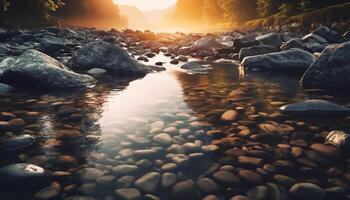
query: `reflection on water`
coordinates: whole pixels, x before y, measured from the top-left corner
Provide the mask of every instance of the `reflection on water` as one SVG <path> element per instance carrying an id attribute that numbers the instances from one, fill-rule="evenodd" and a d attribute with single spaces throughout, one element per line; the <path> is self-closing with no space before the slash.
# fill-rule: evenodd
<path id="1" fill-rule="evenodd" d="M 207 74 L 188 74 L 180 70 L 175 66 L 167 65 L 168 71 L 148 75 L 142 79 L 129 82 L 131 80 L 115 80 L 110 77 L 102 77 L 95 88 L 74 91 L 36 92 L 28 92 L 20 90 L 14 90 L 0 94 L 0 128 L 2 132 L 0 139 L 5 140 L 18 135 L 29 134 L 35 136 L 39 140 L 35 145 L 13 152 L 1 150 L 0 166 L 18 162 L 32 163 L 43 167 L 52 172 L 64 171 L 73 176 L 63 180 L 61 176 L 57 180 L 63 189 L 62 195 L 83 195 L 103 197 L 110 196 L 116 188 L 95 191 L 91 185 L 90 192 L 80 186 L 82 183 L 95 181 L 85 177 L 81 172 L 81 168 L 88 167 L 98 168 L 105 175 L 113 174 L 112 168 L 121 164 L 128 164 L 137 162 L 130 153 L 139 150 L 153 150 L 157 153 L 156 158 L 148 154 L 142 155 L 152 161 L 149 165 L 144 163 L 138 166 L 144 166 L 143 173 L 156 170 L 173 158 L 166 156 L 163 147 L 155 146 L 151 141 L 153 136 L 158 133 L 165 132 L 173 136 L 173 143 L 182 144 L 189 142 L 201 146 L 213 143 L 222 146 L 224 142 L 234 143 L 232 132 L 239 130 L 248 129 L 253 133 L 258 130 L 259 124 L 266 122 L 279 124 L 287 131 L 302 130 L 317 133 L 334 129 L 349 128 L 348 124 L 335 119 L 296 118 L 291 116 L 283 116 L 277 108 L 287 103 L 302 101 L 307 98 L 317 98 L 328 99 L 343 104 L 350 103 L 346 97 L 333 97 L 322 92 L 312 93 L 307 93 L 299 87 L 298 79 L 266 74 L 249 74 L 243 75 L 238 68 L 216 64 L 211 72 Z M 220 122 L 220 117 L 223 112 L 231 109 L 239 110 L 240 116 L 237 122 L 230 124 Z M 19 194 L 7 190 L 2 191 L 7 199 L 18 199 L 18 195 L 28 198 L 32 196 L 31 192 Z M 218 137 L 205 134 L 209 130 L 219 130 L 227 135 Z M 200 171 L 184 170 L 184 174 L 195 179 Z M 206 167 L 220 158 L 211 156 L 201 167 Z M 191 152 L 197 152 L 196 147 L 188 145 Z M 165 150 L 168 152 L 183 151 L 175 148 Z M 165 58 L 157 55 L 151 62 Z M 18 119 L 22 119 L 24 123 L 18 123 Z"/>

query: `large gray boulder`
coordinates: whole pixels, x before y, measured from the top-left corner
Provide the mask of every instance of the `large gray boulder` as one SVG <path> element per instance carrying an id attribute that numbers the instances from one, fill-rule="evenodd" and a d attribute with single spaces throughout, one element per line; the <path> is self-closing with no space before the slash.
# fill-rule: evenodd
<path id="1" fill-rule="evenodd" d="M 261 44 L 268 45 L 272 45 L 277 47 L 278 49 L 282 44 L 283 42 L 279 35 L 276 33 L 267 33 L 269 34 L 265 34 L 257 37 L 255 39 L 261 43 Z"/>
<path id="2" fill-rule="evenodd" d="M 283 44 L 280 48 L 282 50 L 288 50 L 293 48 L 297 48 L 305 50 L 306 48 L 306 46 L 301 38 L 294 38 L 290 40 Z"/>
<path id="3" fill-rule="evenodd" d="M 334 44 L 338 43 L 342 43 L 346 41 L 346 39 L 341 34 L 336 31 L 331 29 L 331 28 L 324 26 L 320 26 L 314 31 L 313 32 L 313 33 L 318 35 L 325 39 L 326 40 L 330 43 Z"/>
<path id="4" fill-rule="evenodd" d="M 242 66 L 246 69 L 254 69 L 266 71 L 281 72 L 303 73 L 315 60 L 315 56 L 310 53 L 300 49 L 290 49 L 290 50 L 254 56 L 249 56 L 243 59 Z"/>
<path id="5" fill-rule="evenodd" d="M 58 61 L 47 55 L 36 50 L 29 50 L 24 53 L 15 59 L 6 59 L 2 62 L 6 64 L 0 64 L 1 67 L 0 72 L 0 82 L 14 86 L 24 87 L 41 88 L 62 88 L 85 87 L 92 87 L 96 83 L 95 79 L 89 76 L 76 73 L 72 71 L 68 68 Z"/>
<path id="6" fill-rule="evenodd" d="M 54 53 L 62 49 L 68 49 L 68 47 L 66 45 L 70 43 L 70 42 L 64 39 L 48 35 L 47 35 L 42 38 L 40 43 L 39 46 L 40 51 L 44 52 L 45 53 Z"/>
<path id="7" fill-rule="evenodd" d="M 236 37 L 233 42 L 233 45 L 236 50 L 240 50 L 241 48 L 254 46 L 259 45 L 259 41 L 258 41 L 255 39 L 251 37 L 247 36 L 244 36 L 240 37 Z"/>
<path id="8" fill-rule="evenodd" d="M 242 48 L 239 53 L 239 59 L 242 60 L 246 57 L 251 56 L 266 54 L 276 52 L 278 50 L 275 46 L 269 45 L 257 45 L 255 46 Z"/>
<path id="9" fill-rule="evenodd" d="M 116 44 L 103 41 L 96 41 L 87 44 L 76 52 L 69 62 L 73 68 L 80 69 L 88 70 L 94 68 L 101 68 L 118 75 L 136 76 L 141 75 L 141 76 L 153 71 L 158 71 L 163 70 L 163 68 L 152 66 L 147 66 L 140 63 L 130 56 L 129 54 Z"/>
<path id="10" fill-rule="evenodd" d="M 333 89 L 344 88 L 348 89 L 350 86 L 349 78 L 350 80 L 350 42 L 340 44 L 330 45 L 323 51 L 320 56 L 310 67 L 305 73 L 301 80 L 302 86 L 307 87 L 328 88 Z"/>

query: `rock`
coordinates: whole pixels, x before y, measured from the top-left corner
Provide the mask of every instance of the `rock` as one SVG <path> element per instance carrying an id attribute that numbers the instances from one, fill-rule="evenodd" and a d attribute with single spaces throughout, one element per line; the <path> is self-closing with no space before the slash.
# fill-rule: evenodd
<path id="1" fill-rule="evenodd" d="M 267 33 L 269 34 L 262 35 L 255 38 L 258 41 L 262 44 L 267 45 L 271 45 L 277 47 L 275 48 L 279 48 L 282 44 L 283 42 L 279 35 L 276 33 Z"/>
<path id="2" fill-rule="evenodd" d="M 343 131 L 341 131 L 335 130 L 337 131 L 333 131 L 328 134 L 325 140 L 326 144 L 330 144 L 333 145 L 338 148 L 346 150 L 347 149 L 350 147 L 350 139 L 349 134 Z"/>
<path id="3" fill-rule="evenodd" d="M 96 168 L 85 168 L 81 170 L 80 169 L 79 174 L 80 176 L 83 180 L 88 181 L 94 181 L 98 178 L 104 176 L 104 172 Z"/>
<path id="4" fill-rule="evenodd" d="M 269 45 L 259 45 L 250 47 L 242 48 L 239 53 L 239 59 L 242 60 L 246 57 L 251 56 L 266 54 L 276 52 L 278 50 L 275 46 Z"/>
<path id="5" fill-rule="evenodd" d="M 251 200 L 267 200 L 268 198 L 269 191 L 267 186 L 266 186 L 260 185 L 262 186 L 257 186 L 247 191 L 247 197 Z"/>
<path id="6" fill-rule="evenodd" d="M 342 156 L 342 155 L 341 151 L 337 148 L 333 146 L 319 143 L 315 143 L 310 146 L 311 149 L 316 151 L 317 152 L 321 154 L 325 157 L 332 160 L 341 158 Z"/>
<path id="7" fill-rule="evenodd" d="M 350 63 L 349 59 L 350 53 L 350 42 L 340 44 L 327 46 L 325 50 L 321 54 L 318 58 L 309 68 L 305 73 L 301 80 L 302 85 L 308 88 L 312 87 L 321 88 L 337 89 L 344 88 L 349 88 L 350 84 L 347 80 L 349 79 L 350 71 Z"/>
<path id="8" fill-rule="evenodd" d="M 272 200 L 288 200 L 289 198 L 288 191 L 281 186 L 273 183 L 267 183 L 267 185 L 269 189 L 269 198 Z"/>
<path id="9" fill-rule="evenodd" d="M 234 110 L 228 110 L 222 114 L 220 118 L 221 121 L 227 122 L 231 122 L 237 120 L 238 116 L 238 112 Z"/>
<path id="10" fill-rule="evenodd" d="M 179 64 L 179 60 L 175 59 L 174 59 L 170 61 L 170 63 L 175 65 Z"/>
<path id="11" fill-rule="evenodd" d="M 65 200 L 97 200 L 95 198 L 86 196 L 71 196 L 69 197 L 63 199 Z"/>
<path id="12" fill-rule="evenodd" d="M 199 73 L 204 73 L 209 71 L 213 68 L 211 66 L 207 66 L 206 63 L 193 61 L 194 62 L 189 62 L 182 65 L 181 68 L 182 69 L 190 71 L 188 72 Z"/>
<path id="13" fill-rule="evenodd" d="M 60 191 L 59 188 L 51 187 L 46 187 L 48 188 L 44 188 L 35 193 L 35 195 L 34 195 L 36 199 L 44 200 L 53 199 L 59 196 L 60 195 Z"/>
<path id="14" fill-rule="evenodd" d="M 128 188 L 132 186 L 135 180 L 135 177 L 133 176 L 123 176 L 119 178 L 116 182 L 116 187 L 119 188 Z"/>
<path id="15" fill-rule="evenodd" d="M 202 200 L 219 200 L 219 197 L 218 197 L 214 195 L 209 195 L 204 197 L 203 196 Z"/>
<path id="16" fill-rule="evenodd" d="M 304 44 L 302 39 L 298 38 L 294 38 L 285 43 L 279 48 L 284 51 L 287 50 L 294 48 L 296 48 L 304 50 L 306 49 L 306 45 Z"/>
<path id="17" fill-rule="evenodd" d="M 70 60 L 71 66 L 77 69 L 82 69 L 101 68 L 114 73 L 118 75 L 126 75 L 135 76 L 144 75 L 155 70 L 160 70 L 161 68 L 157 67 L 147 66 L 139 63 L 134 59 L 126 52 L 122 48 L 115 44 L 102 41 L 97 41 L 89 43 L 80 49 L 76 51 L 74 55 Z"/>
<path id="18" fill-rule="evenodd" d="M 215 194 L 219 192 L 219 187 L 212 179 L 208 178 L 199 178 L 196 183 L 197 188 L 203 193 L 206 194 Z"/>
<path id="19" fill-rule="evenodd" d="M 139 168 L 137 166 L 133 165 L 119 165 L 115 167 L 112 170 L 113 174 L 117 175 L 115 176 L 126 175 L 134 175 L 138 173 L 139 172 Z"/>
<path id="20" fill-rule="evenodd" d="M 242 195 L 238 195 L 233 197 L 229 200 L 251 200 L 247 197 Z"/>
<path id="21" fill-rule="evenodd" d="M 164 188 L 169 188 L 174 185 L 177 181 L 177 177 L 176 175 L 172 173 L 167 172 L 163 174 L 162 175 L 161 182 L 161 186 Z"/>
<path id="22" fill-rule="evenodd" d="M 102 75 L 106 73 L 107 71 L 105 69 L 97 68 L 93 68 L 89 70 L 86 72 L 92 75 Z"/>
<path id="23" fill-rule="evenodd" d="M 155 193 L 157 189 L 161 179 L 161 175 L 159 173 L 155 172 L 152 172 L 148 173 L 136 180 L 135 183 L 136 188 L 138 188 L 141 192 L 148 193 Z"/>
<path id="24" fill-rule="evenodd" d="M 94 86 L 96 82 L 94 78 L 86 75 L 82 75 L 74 72 L 69 69 L 61 63 L 45 54 L 35 50 L 28 50 L 17 58 L 16 60 L 6 67 L 7 69 L 1 74 L 0 78 L 0 82 L 11 85 L 16 86 L 24 87 L 45 88 L 62 88 L 85 87 L 90 87 Z"/>
<path id="25" fill-rule="evenodd" d="M 257 168 L 262 166 L 263 164 L 263 159 L 259 158 L 252 157 L 246 156 L 239 156 L 237 160 L 240 165 L 246 167 Z"/>
<path id="26" fill-rule="evenodd" d="M 350 109 L 344 106 L 339 105 L 323 100 L 308 100 L 299 103 L 289 104 L 281 107 L 280 109 L 283 113 L 288 114 L 301 114 L 306 115 L 304 114 L 315 115 L 324 115 L 326 116 L 331 115 L 345 115 L 350 114 Z"/>
<path id="27" fill-rule="evenodd" d="M 242 66 L 246 69 L 256 69 L 266 71 L 282 72 L 303 73 L 315 60 L 315 56 L 310 53 L 300 49 L 291 49 L 286 51 L 266 54 L 265 55 L 249 56 L 243 59 Z"/>
<path id="28" fill-rule="evenodd" d="M 238 174 L 240 178 L 246 182 L 246 183 L 254 185 L 258 185 L 263 183 L 263 179 L 260 175 L 253 171 L 249 170 L 240 170 Z"/>
<path id="29" fill-rule="evenodd" d="M 175 199 L 188 200 L 197 200 L 199 199 L 199 195 L 198 192 L 195 187 L 193 182 L 189 180 L 185 180 L 187 181 L 182 181 L 177 183 L 173 186 L 171 190 L 171 194 Z"/>
<path id="30" fill-rule="evenodd" d="M 183 154 L 177 154 L 171 158 L 173 162 L 177 164 L 180 167 L 188 167 L 189 165 L 189 157 Z"/>
<path id="31" fill-rule="evenodd" d="M 158 134 L 153 137 L 153 140 L 158 143 L 164 146 L 168 146 L 172 144 L 172 139 L 170 135 L 165 133 L 160 133 L 162 134 Z"/>
<path id="32" fill-rule="evenodd" d="M 154 150 L 150 149 L 147 149 L 143 150 L 138 150 L 134 151 L 133 156 L 137 159 L 148 159 L 152 160 L 158 158 L 160 156 L 158 152 Z"/>
<path id="33" fill-rule="evenodd" d="M 16 186 L 14 187 L 22 186 L 27 188 L 31 188 L 32 187 L 46 184 L 48 181 L 48 173 L 42 168 L 38 166 L 30 164 L 24 163 L 15 163 L 17 164 L 13 164 L 6 166 L 0 168 L 0 175 L 1 177 L 0 181 L 0 185 L 4 185 L 2 186 L 7 187 Z"/>
<path id="34" fill-rule="evenodd" d="M 233 44 L 234 42 L 234 47 L 238 50 L 242 49 L 240 48 L 255 46 L 255 45 L 259 45 L 259 41 L 258 41 L 251 37 L 245 36 L 243 37 L 241 37 L 235 38 Z"/>
<path id="35" fill-rule="evenodd" d="M 326 198 L 326 194 L 324 190 L 318 186 L 314 184 L 310 183 L 298 183 L 294 185 L 293 185 L 289 192 L 293 197 L 298 199 L 313 200 L 322 200 Z"/>
<path id="36" fill-rule="evenodd" d="M 0 149 L 7 151 L 12 151 L 23 150 L 28 147 L 32 146 L 36 142 L 36 138 L 30 135 L 25 134 L 25 135 L 18 136 L 8 139 L 4 141 L 0 142 Z"/>
<path id="37" fill-rule="evenodd" d="M 41 40 L 39 47 L 40 51 L 44 52 L 45 53 L 53 53 L 57 52 L 62 49 L 67 49 L 66 45 L 66 41 L 63 39 L 48 35 L 45 35 Z"/>
<path id="38" fill-rule="evenodd" d="M 346 41 L 344 37 L 340 34 L 334 30 L 333 30 L 328 27 L 324 26 L 321 26 L 312 32 L 312 33 L 316 34 L 327 40 L 327 42 L 332 43 L 341 43 Z"/>
<path id="39" fill-rule="evenodd" d="M 16 59 L 10 57 L 3 59 L 0 63 L 0 75 L 3 74 L 4 71 L 9 68 L 10 65 L 11 67 L 12 63 L 13 63 L 17 60 Z"/>
<path id="40" fill-rule="evenodd" d="M 204 37 L 194 42 L 194 43 L 190 48 L 192 52 L 198 51 L 201 50 L 211 50 L 215 49 L 229 47 L 219 42 L 219 40 L 218 40 L 213 37 Z"/>
<path id="41" fill-rule="evenodd" d="M 142 199 L 142 195 L 137 189 L 131 188 L 126 188 L 122 189 L 117 189 L 115 192 L 116 197 L 121 200 L 140 200 Z"/>
<path id="42" fill-rule="evenodd" d="M 217 181 L 223 184 L 233 186 L 231 185 L 236 185 L 240 183 L 240 181 L 239 177 L 234 174 L 233 173 L 228 171 L 221 170 L 219 171 L 218 171 L 213 174 L 213 178 Z"/>

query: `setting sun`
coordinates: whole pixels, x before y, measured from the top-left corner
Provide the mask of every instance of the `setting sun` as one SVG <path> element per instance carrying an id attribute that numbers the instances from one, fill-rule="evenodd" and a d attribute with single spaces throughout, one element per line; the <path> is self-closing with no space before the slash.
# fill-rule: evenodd
<path id="1" fill-rule="evenodd" d="M 176 3 L 176 0 L 114 0 L 115 3 L 119 4 L 130 5 L 135 6 L 141 10 L 149 10 L 160 9 L 164 9 L 170 7 Z"/>

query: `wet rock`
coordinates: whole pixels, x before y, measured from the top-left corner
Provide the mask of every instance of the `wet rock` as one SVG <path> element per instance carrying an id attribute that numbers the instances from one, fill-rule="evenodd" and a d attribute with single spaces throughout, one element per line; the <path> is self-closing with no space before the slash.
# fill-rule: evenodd
<path id="1" fill-rule="evenodd" d="M 119 189 L 115 191 L 115 194 L 118 199 L 123 200 L 140 200 L 142 199 L 142 195 L 137 189 L 131 188 L 125 188 L 123 189 Z"/>
<path id="2" fill-rule="evenodd" d="M 96 168 L 85 168 L 79 171 L 80 176 L 83 180 L 90 181 L 94 181 L 98 178 L 104 176 L 105 173 L 102 171 Z"/>
<path id="3" fill-rule="evenodd" d="M 139 172 L 139 168 L 137 166 L 133 165 L 119 165 L 115 167 L 112 170 L 112 171 L 116 176 L 125 175 L 134 175 L 138 173 Z"/>
<path id="4" fill-rule="evenodd" d="M 294 38 L 290 40 L 282 45 L 280 49 L 285 51 L 286 50 L 293 49 L 291 48 L 296 48 L 304 50 L 306 49 L 306 45 L 304 44 L 302 39 L 298 38 Z"/>
<path id="5" fill-rule="evenodd" d="M 275 46 L 267 45 L 258 45 L 250 47 L 242 48 L 239 53 L 239 59 L 242 60 L 246 57 L 251 56 L 253 56 L 265 54 L 276 52 L 278 50 Z"/>
<path id="6" fill-rule="evenodd" d="M 22 150 L 33 145 L 36 141 L 36 138 L 30 135 L 25 134 L 25 135 L 18 136 L 8 139 L 4 141 L 0 142 L 0 149 L 7 151 L 15 151 Z"/>
<path id="7" fill-rule="evenodd" d="M 179 64 L 179 60 L 175 59 L 174 59 L 170 61 L 170 63 L 175 65 Z"/>
<path id="8" fill-rule="evenodd" d="M 313 31 L 313 33 L 318 35 L 327 40 L 327 42 L 332 43 L 340 43 L 345 42 L 345 38 L 339 33 L 334 30 L 333 30 L 330 28 L 325 26 L 321 26 L 317 28 L 317 29 Z"/>
<path id="9" fill-rule="evenodd" d="M 68 49 L 68 47 L 66 45 L 68 42 L 61 38 L 56 37 L 48 35 L 45 35 L 41 40 L 39 47 L 40 50 L 45 53 L 53 53 L 57 52 L 62 49 Z"/>
<path id="10" fill-rule="evenodd" d="M 331 144 L 338 148 L 343 149 L 345 150 L 349 148 L 350 142 L 349 134 L 343 131 L 337 131 L 337 130 L 329 133 L 326 138 L 326 144 Z"/>
<path id="11" fill-rule="evenodd" d="M 322 200 L 326 198 L 326 194 L 324 190 L 318 186 L 314 184 L 310 183 L 298 183 L 294 185 L 293 185 L 289 192 L 294 198 L 312 200 Z"/>
<path id="12" fill-rule="evenodd" d="M 262 35 L 255 38 L 258 41 L 262 44 L 267 45 L 271 45 L 277 47 L 275 48 L 279 48 L 282 44 L 283 42 L 279 35 L 276 33 L 267 33 L 269 34 Z"/>
<path id="13" fill-rule="evenodd" d="M 289 198 L 288 191 L 281 186 L 273 183 L 267 183 L 267 185 L 269 189 L 269 198 L 272 200 L 288 200 Z"/>
<path id="14" fill-rule="evenodd" d="M 253 38 L 248 36 L 243 36 L 245 37 L 241 37 L 235 38 L 233 44 L 234 42 L 234 47 L 238 50 L 242 49 L 240 48 L 255 46 L 255 45 L 259 45 L 259 41 L 258 41 Z"/>
<path id="15" fill-rule="evenodd" d="M 134 151 L 133 156 L 137 159 L 148 159 L 152 160 L 157 158 L 159 157 L 159 153 L 157 151 L 150 149 L 148 150 L 138 150 Z"/>
<path id="16" fill-rule="evenodd" d="M 171 158 L 173 162 L 177 164 L 180 167 L 188 167 L 189 165 L 189 159 L 187 155 L 182 154 L 178 154 L 176 155 Z"/>
<path id="17" fill-rule="evenodd" d="M 182 69 L 187 70 L 190 72 L 197 73 L 202 73 L 207 72 L 213 68 L 210 66 L 208 66 L 204 63 L 198 62 L 192 61 L 194 62 L 189 62 L 184 64 L 184 65 L 181 66 Z"/>
<path id="18" fill-rule="evenodd" d="M 201 192 L 205 194 L 215 194 L 219 192 L 219 187 L 216 183 L 216 182 L 209 178 L 199 178 L 196 183 L 196 185 Z"/>
<path id="19" fill-rule="evenodd" d="M 155 193 L 157 189 L 161 179 L 161 175 L 159 173 L 155 172 L 152 172 L 148 173 L 136 180 L 135 183 L 136 188 L 138 188 L 141 192 L 148 193 Z"/>
<path id="20" fill-rule="evenodd" d="M 317 152 L 330 159 L 338 159 L 342 157 L 342 155 L 341 151 L 337 148 L 333 146 L 319 143 L 315 143 L 310 146 L 311 149 L 316 151 Z"/>
<path id="21" fill-rule="evenodd" d="M 99 68 L 93 68 L 89 70 L 86 72 L 92 75 L 96 75 L 94 76 L 106 74 L 107 71 L 105 69 Z"/>
<path id="22" fill-rule="evenodd" d="M 306 101 L 298 103 L 291 104 L 283 106 L 279 109 L 284 113 L 289 114 L 299 114 L 324 115 L 346 115 L 350 113 L 350 109 L 344 106 L 339 105 L 323 100 L 306 100 Z"/>
<path id="23" fill-rule="evenodd" d="M 267 186 L 264 186 L 260 185 L 262 186 L 257 186 L 247 191 L 247 197 L 251 200 L 266 200 L 268 199 L 269 191 Z"/>
<path id="24" fill-rule="evenodd" d="M 102 41 L 97 41 L 89 43 L 80 49 L 76 51 L 74 55 L 69 62 L 73 68 L 82 69 L 101 68 L 114 73 L 118 75 L 129 75 L 131 76 L 144 75 L 155 70 L 155 69 L 159 70 L 161 68 L 157 67 L 146 66 L 138 62 L 130 56 L 130 55 L 117 45 L 115 44 Z"/>
<path id="25" fill-rule="evenodd" d="M 161 167 L 161 170 L 164 172 L 173 172 L 177 170 L 178 166 L 177 164 L 173 163 L 168 163 L 164 165 Z"/>
<path id="26" fill-rule="evenodd" d="M 211 50 L 220 48 L 224 48 L 227 47 L 227 46 L 223 44 L 218 40 L 212 37 L 204 37 L 194 42 L 194 43 L 190 48 L 192 52 L 202 50 Z"/>
<path id="27" fill-rule="evenodd" d="M 223 184 L 233 186 L 231 185 L 236 185 L 240 183 L 240 181 L 239 177 L 231 172 L 223 170 L 222 170 L 215 172 L 213 175 L 213 179 L 214 179 L 219 182 Z"/>
<path id="28" fill-rule="evenodd" d="M 132 186 L 136 178 L 133 176 L 123 176 L 119 178 L 116 182 L 116 187 L 119 188 L 128 188 Z"/>
<path id="29" fill-rule="evenodd" d="M 84 87 L 91 87 L 96 83 L 95 79 L 89 76 L 85 75 L 78 74 L 72 71 L 65 66 L 61 63 L 54 59 L 38 51 L 34 50 L 29 50 L 17 57 L 16 61 L 11 63 L 6 69 L 0 78 L 0 82 L 8 84 L 14 86 L 26 87 L 43 88 L 61 88 Z"/>
<path id="30" fill-rule="evenodd" d="M 246 156 L 239 156 L 237 160 L 240 165 L 242 166 L 254 168 L 261 167 L 263 164 L 263 159 L 259 158 L 252 157 Z"/>
<path id="31" fill-rule="evenodd" d="M 176 175 L 172 173 L 167 172 L 163 174 L 162 175 L 161 182 L 161 186 L 164 188 L 169 188 L 174 185 L 177 181 L 177 177 Z"/>
<path id="32" fill-rule="evenodd" d="M 251 200 L 247 197 L 242 195 L 238 195 L 233 197 L 229 200 Z"/>
<path id="33" fill-rule="evenodd" d="M 326 88 L 333 89 L 348 88 L 350 85 L 347 81 L 349 77 L 350 71 L 350 63 L 349 59 L 350 53 L 350 42 L 340 44 L 327 46 L 325 50 L 321 54 L 316 61 L 312 63 L 312 64 L 302 77 L 301 82 L 304 87 L 309 88 L 317 87 L 318 88 Z"/>
<path id="34" fill-rule="evenodd" d="M 165 133 L 160 133 L 162 134 L 158 134 L 153 137 L 153 140 L 158 143 L 164 146 L 168 146 L 172 144 L 172 139 L 170 135 Z"/>
<path id="35" fill-rule="evenodd" d="M 281 72 L 304 73 L 307 68 L 315 61 L 315 56 L 310 53 L 300 49 L 291 49 L 289 50 L 280 52 L 272 53 L 261 55 L 253 56 L 249 56 L 243 59 L 242 66 L 246 69 L 254 70 L 254 69 L 266 71 Z"/>
<path id="36" fill-rule="evenodd" d="M 47 183 L 48 181 L 48 173 L 42 168 L 38 166 L 30 164 L 24 163 L 15 163 L 17 164 L 13 164 L 6 166 L 0 168 L 0 174 L 1 178 L 0 180 L 0 184 L 7 187 L 12 186 L 23 186 L 27 188 L 32 188 L 30 187 L 36 186 Z"/>
<path id="37" fill-rule="evenodd" d="M 238 112 L 234 110 L 228 110 L 226 111 L 222 114 L 220 118 L 222 122 L 223 121 L 228 122 L 237 120 L 238 116 Z"/>
<path id="38" fill-rule="evenodd" d="M 171 195 L 176 199 L 191 200 L 195 200 L 199 199 L 199 196 L 198 191 L 197 191 L 193 182 L 189 180 L 185 181 L 183 181 L 179 182 L 172 187 L 171 191 Z"/>
<path id="39" fill-rule="evenodd" d="M 253 171 L 249 170 L 240 170 L 238 174 L 240 178 L 244 181 L 249 184 L 256 185 L 262 184 L 263 183 L 263 179 L 260 175 Z"/>
<path id="40" fill-rule="evenodd" d="M 46 187 L 48 188 L 44 188 L 35 193 L 35 198 L 42 200 L 54 199 L 55 198 L 59 196 L 60 195 L 60 191 L 59 188 L 51 187 Z"/>
<path id="41" fill-rule="evenodd" d="M 219 197 L 218 197 L 214 195 L 207 195 L 209 196 L 205 196 L 205 197 L 201 199 L 204 200 L 219 200 Z"/>

